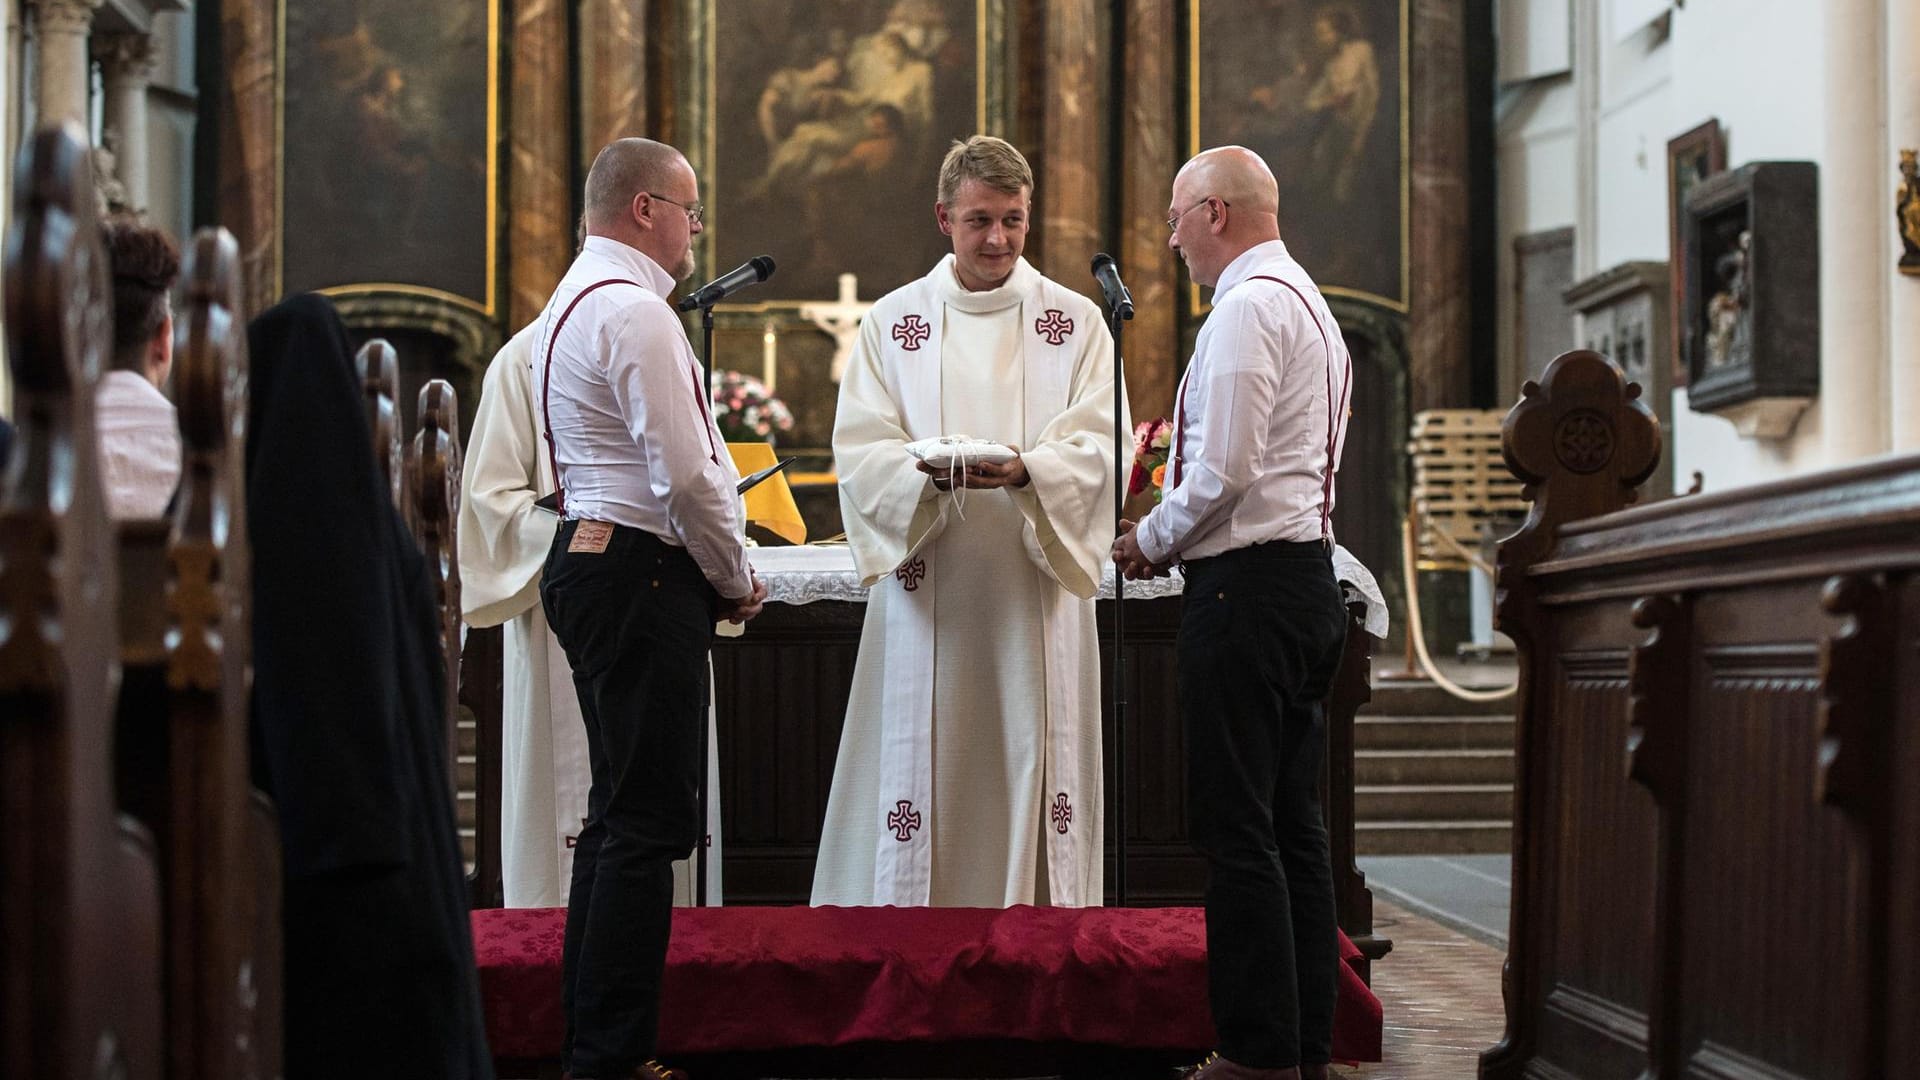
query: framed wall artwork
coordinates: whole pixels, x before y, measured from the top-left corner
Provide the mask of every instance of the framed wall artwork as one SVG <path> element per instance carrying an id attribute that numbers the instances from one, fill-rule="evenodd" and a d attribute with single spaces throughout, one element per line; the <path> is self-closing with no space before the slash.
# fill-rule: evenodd
<path id="1" fill-rule="evenodd" d="M 501 0 L 414 0 L 403 5 L 354 0 L 284 0 L 279 4 L 277 156 L 280 203 L 276 293 L 319 290 L 348 295 L 404 296 L 494 319 L 498 305 L 498 210 Z"/>
<path id="2" fill-rule="evenodd" d="M 1245 145 L 1269 161 L 1279 183 L 1281 236 L 1326 293 L 1366 300 L 1403 314 L 1407 310 L 1409 261 L 1408 0 L 1191 0 L 1189 7 L 1188 151 L 1229 144 Z M 1202 310 L 1197 285 L 1193 291 L 1193 309 Z"/>
<path id="3" fill-rule="evenodd" d="M 1668 141 L 1667 152 L 1670 238 L 1669 253 L 1671 302 L 1670 312 L 1684 312 L 1687 286 L 1685 261 L 1683 257 L 1682 234 L 1687 196 L 1699 181 L 1726 170 L 1725 140 L 1717 119 L 1709 120 Z M 1674 386 L 1679 387 L 1689 384 L 1685 355 L 1683 319 L 1671 319 L 1672 332 L 1669 344 Z"/>
<path id="4" fill-rule="evenodd" d="M 698 0 L 687 11 L 682 88 L 688 122 L 681 137 L 701 179 L 710 223 L 697 253 L 704 272 L 717 273 L 763 253 L 776 259 L 776 276 L 742 307 L 757 310 L 835 298 L 840 273 L 855 273 L 860 296 L 871 299 L 923 275 L 951 246 L 933 222 L 937 167 L 953 140 L 1004 129 L 1004 105 L 994 91 L 1006 72 L 1003 0 Z"/>

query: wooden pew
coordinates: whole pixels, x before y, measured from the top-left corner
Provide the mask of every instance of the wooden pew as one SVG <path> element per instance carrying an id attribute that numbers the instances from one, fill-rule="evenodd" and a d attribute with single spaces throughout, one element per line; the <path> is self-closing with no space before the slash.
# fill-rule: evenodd
<path id="1" fill-rule="evenodd" d="M 403 495 L 404 459 L 398 403 L 398 354 L 385 339 L 375 338 L 364 344 L 355 356 L 356 369 L 361 381 L 376 463 L 393 496 L 396 506 L 401 508 L 404 516 L 409 512 Z"/>
<path id="2" fill-rule="evenodd" d="M 175 384 L 184 459 L 180 492 L 172 522 L 124 522 L 120 533 L 122 686 L 118 710 L 119 782 L 124 806 L 154 832 L 160 850 L 165 901 L 168 1065 L 170 1077 L 273 1077 L 281 1072 L 281 889 L 277 822 L 269 800 L 252 785 L 249 748 L 249 564 L 244 493 L 246 346 L 237 242 L 225 230 L 202 230 L 194 239 L 183 266 L 183 306 L 176 325 Z"/>
<path id="3" fill-rule="evenodd" d="M 148 831 L 119 813 L 113 779 L 113 719 L 120 672 L 116 629 L 117 563 L 101 490 L 92 391 L 110 343 L 105 261 L 96 236 L 90 159 L 83 132 L 71 125 L 40 129 L 21 147 L 5 276 L 7 352 L 14 376 L 17 432 L 0 502 L 0 806 L 0 1074 L 8 1077 L 119 1076 L 149 1080 L 164 1075 L 160 870 Z"/>
<path id="4" fill-rule="evenodd" d="M 1660 455 L 1658 424 L 1617 370 L 1591 352 L 1561 355 L 1507 417 L 1506 457 L 1534 504 L 1524 528 L 1500 546 L 1497 587 L 1498 625 L 1516 641 L 1520 658 L 1512 931 L 1505 977 L 1507 1033 L 1481 1060 L 1481 1077 L 1830 1078 L 1865 1080 L 1920 1075 L 1920 593 L 1920 456 L 1886 458 L 1741 489 L 1626 509 Z"/>
<path id="5" fill-rule="evenodd" d="M 458 515 L 462 464 L 456 392 L 448 381 L 434 378 L 422 386 L 418 399 L 418 430 L 407 448 L 405 489 L 411 494 L 406 514 L 426 558 L 429 578 L 440 617 L 440 638 L 444 687 L 443 704 L 449 768 L 457 773 L 458 736 L 457 730 L 460 640 L 460 584 L 455 537 Z"/>

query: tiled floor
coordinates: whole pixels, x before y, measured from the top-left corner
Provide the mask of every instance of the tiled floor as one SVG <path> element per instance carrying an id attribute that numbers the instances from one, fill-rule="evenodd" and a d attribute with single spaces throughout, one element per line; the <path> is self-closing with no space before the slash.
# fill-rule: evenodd
<path id="1" fill-rule="evenodd" d="M 1457 1080 L 1476 1076 L 1478 1054 L 1498 1040 L 1505 1024 L 1499 984 L 1504 952 L 1401 907 L 1375 893 L 1375 928 L 1393 940 L 1393 951 L 1373 966 L 1373 989 L 1382 1002 L 1385 1018 L 1383 1062 L 1351 1069 L 1336 1068 L 1335 1074 L 1343 1080 Z"/>

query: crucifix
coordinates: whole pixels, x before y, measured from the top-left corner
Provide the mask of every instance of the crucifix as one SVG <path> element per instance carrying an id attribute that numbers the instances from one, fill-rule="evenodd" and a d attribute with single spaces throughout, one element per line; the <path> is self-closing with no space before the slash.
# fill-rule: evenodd
<path id="1" fill-rule="evenodd" d="M 803 304 L 798 314 L 835 339 L 836 345 L 830 371 L 831 380 L 837 384 L 841 381 L 858 336 L 861 321 L 873 303 L 857 301 L 857 278 L 853 273 L 843 273 L 838 276 L 839 295 L 837 301 Z"/>

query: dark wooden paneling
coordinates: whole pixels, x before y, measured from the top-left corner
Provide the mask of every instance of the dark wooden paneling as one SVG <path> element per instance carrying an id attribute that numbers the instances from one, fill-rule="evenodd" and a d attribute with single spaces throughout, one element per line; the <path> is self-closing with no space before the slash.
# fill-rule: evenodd
<path id="1" fill-rule="evenodd" d="M 1506 421 L 1507 461 L 1537 501 L 1527 526 L 1501 547 L 1500 622 L 1520 646 L 1523 691 L 1518 708 L 1514 917 L 1506 979 L 1507 1037 L 1482 1058 L 1482 1077 L 1535 1076 L 1874 1080 L 1920 1072 L 1913 1028 L 1913 939 L 1920 932 L 1912 770 L 1920 765 L 1919 622 L 1913 583 L 1920 559 L 1920 456 L 1880 460 L 1736 491 L 1624 509 L 1658 457 L 1656 421 L 1600 356 L 1585 351 L 1561 356 Z"/>

